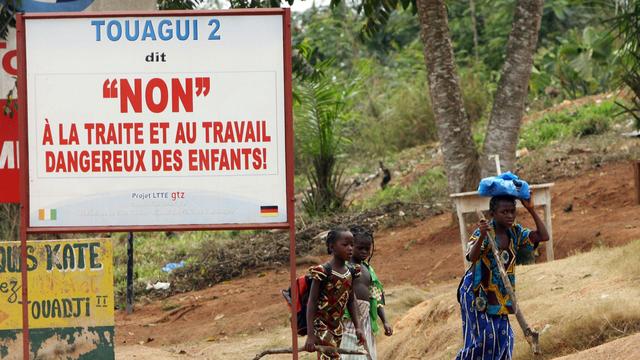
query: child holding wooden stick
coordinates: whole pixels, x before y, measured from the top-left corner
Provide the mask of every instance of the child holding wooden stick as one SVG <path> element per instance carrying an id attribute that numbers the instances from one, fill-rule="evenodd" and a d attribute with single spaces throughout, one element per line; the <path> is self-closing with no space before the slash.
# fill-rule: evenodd
<path id="1" fill-rule="evenodd" d="M 514 335 L 507 315 L 514 313 L 512 301 L 500 276 L 496 261 L 501 261 L 511 283 L 515 287 L 515 259 L 518 249 L 525 247 L 534 250 L 541 242 L 549 240 L 549 236 L 543 222 L 535 211 L 531 200 L 519 200 L 535 221 L 536 231 L 531 231 L 516 222 L 516 197 L 502 195 L 491 197 L 490 208 L 491 221 L 481 220 L 470 239 L 468 251 L 466 257 L 472 264 L 463 277 L 458 290 L 458 300 L 461 306 L 464 345 L 455 360 L 468 360 L 480 358 L 489 359 L 511 359 L 514 345 Z M 488 236 L 492 236 L 496 242 L 500 259 L 496 259 L 489 247 Z"/>
<path id="2" fill-rule="evenodd" d="M 365 340 L 357 314 L 353 289 L 353 279 L 360 275 L 360 266 L 353 267 L 345 263 L 351 258 L 353 251 L 353 235 L 348 230 L 339 228 L 332 230 L 328 233 L 326 241 L 328 253 L 334 255 L 328 263 L 312 267 L 309 271 L 313 280 L 311 285 L 307 307 L 307 339 L 305 345 L 305 350 L 311 352 L 316 350 L 314 345 L 323 345 L 335 348 L 340 348 L 343 331 L 342 319 L 346 308 L 354 315 L 353 319 L 356 334 L 361 343 Z M 333 352 L 320 352 L 319 359 L 340 359 L 340 354 Z"/>

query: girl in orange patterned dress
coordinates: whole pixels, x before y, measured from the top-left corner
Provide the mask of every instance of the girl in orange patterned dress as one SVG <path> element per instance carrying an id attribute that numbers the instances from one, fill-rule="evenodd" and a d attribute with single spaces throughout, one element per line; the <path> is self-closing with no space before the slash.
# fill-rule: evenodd
<path id="1" fill-rule="evenodd" d="M 357 314 L 353 289 L 353 279 L 360 274 L 360 266 L 354 267 L 345 263 L 351 258 L 353 251 L 353 236 L 348 230 L 339 228 L 331 230 L 328 234 L 326 241 L 328 253 L 334 255 L 328 263 L 315 266 L 309 269 L 312 280 L 307 308 L 307 332 L 308 336 L 305 345 L 305 350 L 309 352 L 315 351 L 315 345 L 329 346 L 338 349 L 340 345 L 343 331 L 342 319 L 346 308 L 354 315 L 352 319 L 356 329 L 356 335 L 362 344 L 365 340 Z M 330 359 L 340 359 L 340 355 L 336 352 L 319 353 L 319 358 L 323 360 Z"/>

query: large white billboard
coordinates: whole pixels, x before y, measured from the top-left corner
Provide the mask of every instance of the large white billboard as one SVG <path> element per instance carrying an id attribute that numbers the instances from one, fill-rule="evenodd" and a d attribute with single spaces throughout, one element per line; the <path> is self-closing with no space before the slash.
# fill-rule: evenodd
<path id="1" fill-rule="evenodd" d="M 195 13 L 165 16 L 160 13 L 137 16 L 37 18 L 25 18 L 26 84 L 28 117 L 29 203 L 29 227 L 103 227 L 285 223 L 287 219 L 285 125 L 284 15 L 281 11 L 272 13 Z"/>

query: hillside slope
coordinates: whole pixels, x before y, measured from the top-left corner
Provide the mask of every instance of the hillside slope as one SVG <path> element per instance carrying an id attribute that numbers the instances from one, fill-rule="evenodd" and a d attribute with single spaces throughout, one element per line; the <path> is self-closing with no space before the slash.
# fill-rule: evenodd
<path id="1" fill-rule="evenodd" d="M 640 303 L 634 300 L 640 296 L 640 263 L 637 259 L 640 252 L 640 240 L 624 246 L 616 248 L 597 248 L 592 251 L 549 263 L 521 267 L 517 270 L 518 284 L 518 296 L 523 312 L 531 325 L 538 330 L 543 329 L 541 344 L 545 359 L 550 359 L 599 345 L 612 339 L 640 331 Z M 413 308 L 395 324 L 396 335 L 379 343 L 379 353 L 382 359 L 453 359 L 461 344 L 461 324 L 459 306 L 455 300 L 456 282 L 452 281 L 445 291 Z M 512 325 L 516 333 L 515 359 L 529 359 L 532 355 L 516 322 L 513 318 Z M 619 359 L 632 359 L 622 355 Z"/>
<path id="2" fill-rule="evenodd" d="M 586 350 L 570 355 L 555 359 L 558 360 L 580 360 L 584 359 L 595 360 L 608 360 L 631 359 L 640 359 L 640 347 L 637 346 L 640 344 L 640 332 L 620 339 L 609 342 L 591 349 Z"/>

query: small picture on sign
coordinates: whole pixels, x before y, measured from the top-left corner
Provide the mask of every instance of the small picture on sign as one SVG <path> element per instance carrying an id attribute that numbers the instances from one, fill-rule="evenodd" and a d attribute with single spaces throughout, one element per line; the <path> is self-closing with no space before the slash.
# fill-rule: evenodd
<path id="1" fill-rule="evenodd" d="M 57 220 L 57 209 L 45 209 L 41 208 L 40 210 L 39 208 L 38 216 L 39 220 L 43 221 L 48 220 L 53 221 Z"/>
<path id="2" fill-rule="evenodd" d="M 260 212 L 261 216 L 274 216 L 272 217 L 278 216 L 278 206 L 261 206 L 260 208 Z"/>

